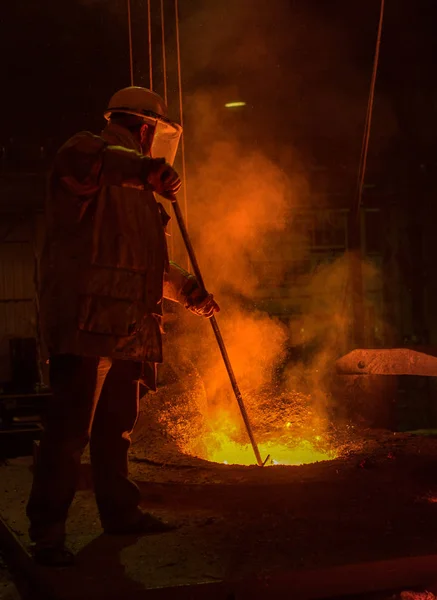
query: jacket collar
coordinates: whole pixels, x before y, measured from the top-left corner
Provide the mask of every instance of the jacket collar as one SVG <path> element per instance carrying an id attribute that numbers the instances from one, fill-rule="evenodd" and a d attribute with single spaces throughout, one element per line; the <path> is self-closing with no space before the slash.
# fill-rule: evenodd
<path id="1" fill-rule="evenodd" d="M 112 145 L 116 145 L 121 146 L 128 149 L 134 150 L 141 153 L 141 147 L 139 143 L 135 139 L 129 130 L 117 124 L 112 123 L 108 123 L 102 133 L 102 138 L 107 142 Z"/>

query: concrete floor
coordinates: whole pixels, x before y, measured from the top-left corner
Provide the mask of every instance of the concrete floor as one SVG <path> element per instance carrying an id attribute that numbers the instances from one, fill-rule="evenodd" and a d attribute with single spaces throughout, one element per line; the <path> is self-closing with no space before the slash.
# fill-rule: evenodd
<path id="1" fill-rule="evenodd" d="M 92 491 L 79 491 L 72 506 L 68 523 L 69 545 L 77 553 L 77 567 L 48 575 L 55 597 L 65 600 L 151 597 L 149 591 L 166 597 L 163 588 L 177 590 L 175 597 L 200 598 L 203 589 L 209 598 L 283 598 L 272 591 L 275 584 L 297 591 L 293 598 L 327 597 L 328 590 L 339 590 L 343 584 L 351 591 L 356 584 L 368 593 L 382 588 L 372 588 L 373 578 L 378 585 L 424 585 L 433 582 L 437 569 L 437 439 L 385 433 L 372 433 L 359 451 L 329 462 L 299 467 L 244 468 L 199 464 L 159 467 L 138 460 L 132 464 L 132 473 L 142 492 L 144 509 L 178 524 L 178 530 L 159 536 L 116 538 L 102 535 Z M 29 545 L 24 509 L 31 482 L 30 459 L 16 459 L 0 469 L 0 515 L 24 549 Z M 314 585 L 322 585 L 326 583 L 325 595 L 317 596 Z M 228 586 L 240 589 L 240 595 L 229 596 Z M 296 593 L 312 585 L 312 595 Z M 244 595 L 243 587 L 252 587 L 251 596 Z"/>

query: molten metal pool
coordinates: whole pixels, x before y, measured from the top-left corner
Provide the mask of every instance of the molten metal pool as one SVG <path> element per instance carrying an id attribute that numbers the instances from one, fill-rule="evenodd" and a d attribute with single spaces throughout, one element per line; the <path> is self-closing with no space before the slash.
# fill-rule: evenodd
<path id="1" fill-rule="evenodd" d="M 271 440 L 257 443 L 263 460 L 269 456 L 266 466 L 283 465 L 299 465 L 308 464 L 335 459 L 338 453 L 333 450 L 323 450 L 316 447 L 310 440 L 301 440 L 297 442 L 291 439 L 286 442 L 282 436 L 280 440 Z M 238 443 L 222 432 L 211 432 L 205 439 L 205 450 L 203 458 L 213 462 L 231 465 L 251 465 L 256 464 L 253 450 L 250 444 Z M 321 437 L 316 436 L 314 441 L 319 442 Z"/>

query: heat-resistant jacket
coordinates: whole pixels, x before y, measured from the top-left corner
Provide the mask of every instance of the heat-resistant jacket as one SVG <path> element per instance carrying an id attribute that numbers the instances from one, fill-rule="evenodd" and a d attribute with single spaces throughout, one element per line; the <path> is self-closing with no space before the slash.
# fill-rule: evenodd
<path id="1" fill-rule="evenodd" d="M 47 237 L 40 264 L 40 308 L 42 333 L 50 354 L 69 353 L 87 356 L 102 356 L 151 362 L 162 362 L 161 324 L 163 295 L 183 303 L 183 288 L 189 274 L 168 261 L 165 228 L 169 217 L 145 183 L 151 160 L 141 155 L 135 141 L 129 131 L 117 125 L 109 124 L 100 137 L 84 131 L 75 135 L 58 151 L 50 177 L 47 199 Z"/>

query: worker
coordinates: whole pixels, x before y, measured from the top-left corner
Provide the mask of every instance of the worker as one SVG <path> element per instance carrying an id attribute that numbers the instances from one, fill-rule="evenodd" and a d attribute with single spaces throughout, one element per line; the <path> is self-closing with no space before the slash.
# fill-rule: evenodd
<path id="1" fill-rule="evenodd" d="M 156 364 L 162 362 L 162 297 L 179 302 L 196 314 L 210 318 L 219 308 L 213 297 L 200 287 L 195 277 L 168 260 L 165 232 L 169 217 L 153 193 L 169 198 L 180 190 L 181 180 L 172 166 L 182 128 L 168 119 L 166 105 L 160 96 L 145 88 L 131 86 L 114 93 L 105 115 L 108 123 L 100 136 L 85 131 L 75 135 L 61 147 L 56 156 L 50 176 L 47 200 L 47 235 L 40 263 L 40 286 L 39 295 L 41 330 L 49 355 L 49 370 L 53 401 L 47 412 L 44 434 L 41 441 L 27 511 L 35 561 L 55 566 L 71 564 L 75 558 L 65 545 L 65 522 L 75 493 L 82 453 L 89 441 L 94 489 L 102 527 L 106 534 L 152 534 L 166 531 L 172 526 L 139 509 L 140 495 L 138 487 L 128 478 L 128 452 L 131 434 L 138 416 L 138 386 L 143 383 L 148 389 L 156 390 Z"/>

